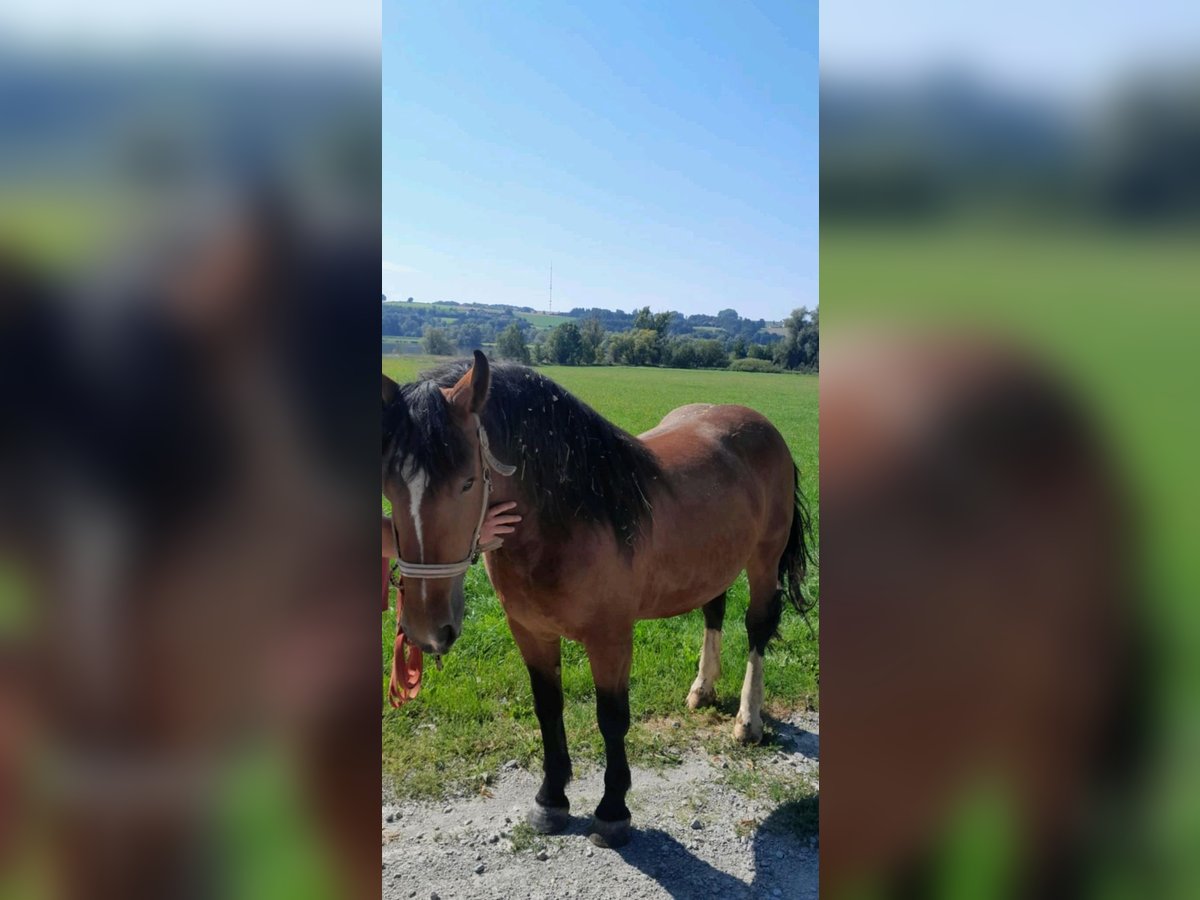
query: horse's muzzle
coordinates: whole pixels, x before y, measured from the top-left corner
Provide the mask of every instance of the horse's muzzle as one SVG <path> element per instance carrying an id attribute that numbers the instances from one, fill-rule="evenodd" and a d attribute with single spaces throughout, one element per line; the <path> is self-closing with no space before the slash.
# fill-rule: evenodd
<path id="1" fill-rule="evenodd" d="M 457 639 L 460 631 L 452 625 L 447 625 L 439 629 L 434 642 L 429 643 L 423 642 L 417 642 L 417 646 L 421 648 L 424 653 L 434 656 L 438 656 L 446 654 Z"/>

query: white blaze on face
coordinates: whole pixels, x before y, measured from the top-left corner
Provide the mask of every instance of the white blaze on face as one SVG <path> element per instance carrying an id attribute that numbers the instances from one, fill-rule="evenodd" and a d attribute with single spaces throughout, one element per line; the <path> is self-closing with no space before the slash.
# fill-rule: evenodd
<path id="1" fill-rule="evenodd" d="M 405 480 L 410 500 L 410 513 L 418 543 L 421 557 L 419 562 L 424 563 L 423 526 L 421 516 L 421 507 L 428 482 L 428 477 L 425 472 L 413 466 Z"/>
<path id="2" fill-rule="evenodd" d="M 425 563 L 424 553 L 423 528 L 421 514 L 421 507 L 428 484 L 428 475 L 422 470 L 415 466 L 409 466 L 409 473 L 405 478 L 410 500 L 410 513 L 419 547 L 420 563 Z M 427 599 L 427 579 L 420 579 L 420 583 L 423 600 Z"/>

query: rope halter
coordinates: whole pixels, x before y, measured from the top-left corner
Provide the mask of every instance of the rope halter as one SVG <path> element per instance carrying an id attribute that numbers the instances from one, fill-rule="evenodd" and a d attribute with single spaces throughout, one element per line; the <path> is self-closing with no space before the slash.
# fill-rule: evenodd
<path id="1" fill-rule="evenodd" d="M 475 527 L 470 551 L 464 559 L 453 563 L 419 563 L 409 562 L 400 557 L 400 543 L 394 515 L 390 518 L 397 554 L 396 566 L 402 575 L 409 578 L 427 579 L 451 578 L 464 574 L 476 560 L 480 553 L 497 549 L 503 543 L 499 538 L 481 546 L 480 537 L 489 507 L 492 488 L 491 472 L 510 477 L 515 471 L 515 466 L 501 463 L 491 452 L 486 432 L 478 414 L 473 414 L 477 433 L 483 485 L 480 513 Z"/>

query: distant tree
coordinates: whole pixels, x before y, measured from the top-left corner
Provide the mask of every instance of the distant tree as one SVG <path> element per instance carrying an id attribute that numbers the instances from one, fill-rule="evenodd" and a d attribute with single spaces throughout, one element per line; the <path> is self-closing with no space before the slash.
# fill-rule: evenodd
<path id="1" fill-rule="evenodd" d="M 605 354 L 607 361 L 617 365 L 632 365 L 633 343 L 632 332 L 627 331 L 618 333 L 610 334 L 605 344 Z"/>
<path id="2" fill-rule="evenodd" d="M 598 317 L 592 316 L 585 320 L 580 330 L 584 351 L 584 364 L 592 365 L 602 362 L 602 348 L 606 334 L 605 328 Z"/>
<path id="3" fill-rule="evenodd" d="M 672 316 L 670 311 L 659 313 L 652 313 L 647 305 L 641 309 L 635 314 L 632 325 L 633 329 L 649 330 L 654 331 L 661 335 L 665 333 L 670 323 Z"/>
<path id="4" fill-rule="evenodd" d="M 775 362 L 785 369 L 811 371 L 819 370 L 819 321 L 815 311 L 809 311 L 805 306 L 794 310 L 784 322 L 787 333 L 784 339 L 775 347 Z"/>
<path id="5" fill-rule="evenodd" d="M 734 340 L 732 347 L 732 354 L 735 359 L 744 359 L 747 355 L 747 346 L 745 338 L 740 335 Z"/>
<path id="6" fill-rule="evenodd" d="M 636 329 L 630 332 L 633 338 L 632 357 L 631 364 L 639 366 L 655 366 L 661 363 L 663 352 L 663 337 L 659 332 L 648 329 Z"/>
<path id="7" fill-rule="evenodd" d="M 771 349 L 767 344 L 755 343 L 748 346 L 748 358 L 767 360 L 769 361 L 773 359 Z"/>
<path id="8" fill-rule="evenodd" d="M 426 353 L 432 355 L 454 355 L 454 344 L 445 330 L 431 326 L 425 326 L 422 344 Z"/>
<path id="9" fill-rule="evenodd" d="M 411 296 L 407 298 L 406 302 L 409 303 L 413 303 L 415 299 Z"/>
<path id="10" fill-rule="evenodd" d="M 568 321 L 552 330 L 546 340 L 545 347 L 545 353 L 548 361 L 554 364 L 574 366 L 582 364 L 584 360 L 584 342 L 579 328 L 573 321 Z"/>
<path id="11" fill-rule="evenodd" d="M 496 341 L 496 353 L 501 358 L 529 364 L 531 360 L 530 352 L 526 342 L 524 333 L 519 324 L 514 321 L 500 333 Z"/>
<path id="12" fill-rule="evenodd" d="M 468 351 L 481 348 L 483 343 L 483 333 L 481 327 L 473 322 L 468 322 L 460 327 L 457 340 L 458 346 L 461 350 Z"/>
<path id="13" fill-rule="evenodd" d="M 688 339 L 677 339 L 671 344 L 669 365 L 675 368 L 690 369 L 696 367 L 695 341 Z"/>
<path id="14" fill-rule="evenodd" d="M 652 314 L 648 306 L 637 311 L 633 320 L 633 330 L 635 338 L 635 354 L 638 359 L 637 365 L 660 365 L 669 354 L 667 343 L 667 332 L 674 314 L 670 311 Z"/>
<path id="15" fill-rule="evenodd" d="M 695 341 L 696 366 L 702 368 L 726 368 L 729 363 L 729 358 L 720 341 L 710 339 Z"/>

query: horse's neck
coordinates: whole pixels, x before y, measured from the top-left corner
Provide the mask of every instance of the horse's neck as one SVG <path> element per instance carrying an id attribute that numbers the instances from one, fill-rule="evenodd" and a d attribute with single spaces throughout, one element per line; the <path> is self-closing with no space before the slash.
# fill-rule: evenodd
<path id="1" fill-rule="evenodd" d="M 491 506 L 512 501 L 517 504 L 513 514 L 522 516 L 522 521 L 516 525 L 513 533 L 503 536 L 503 545 L 507 555 L 522 557 L 528 554 L 532 549 L 542 546 L 546 539 L 535 509 L 531 507 L 523 495 L 516 475 L 507 477 L 493 475 L 493 488 L 489 502 Z M 517 461 L 517 474 L 520 474 L 521 466 Z M 508 461 L 502 457 L 501 461 Z"/>

